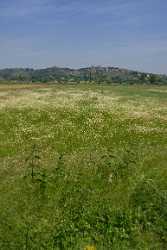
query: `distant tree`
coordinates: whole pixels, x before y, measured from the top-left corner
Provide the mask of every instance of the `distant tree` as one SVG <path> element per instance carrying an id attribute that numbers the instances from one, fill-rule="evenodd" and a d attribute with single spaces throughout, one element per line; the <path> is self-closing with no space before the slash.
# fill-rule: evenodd
<path id="1" fill-rule="evenodd" d="M 26 77 L 21 74 L 18 74 L 15 76 L 16 80 L 20 81 L 24 81 Z"/>
<path id="2" fill-rule="evenodd" d="M 149 78 L 150 83 L 152 84 L 156 83 L 156 79 L 157 79 L 155 74 L 151 74 Z"/>
<path id="3" fill-rule="evenodd" d="M 145 82 L 147 75 L 148 74 L 142 73 L 141 73 L 139 78 L 141 82 Z"/>

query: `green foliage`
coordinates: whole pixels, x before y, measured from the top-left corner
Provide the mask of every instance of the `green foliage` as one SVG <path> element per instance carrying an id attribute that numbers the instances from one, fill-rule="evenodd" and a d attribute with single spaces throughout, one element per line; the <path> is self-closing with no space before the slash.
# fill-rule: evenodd
<path id="1" fill-rule="evenodd" d="M 157 80 L 156 75 L 155 74 L 151 74 L 149 78 L 149 80 L 151 84 L 155 84 Z"/>
<path id="2" fill-rule="evenodd" d="M 32 97 L 29 104 L 20 102 L 26 97 L 26 87 L 14 86 L 3 87 L 5 93 L 2 105 L 10 95 L 16 98 L 15 106 L 7 101 L 5 107 L 1 106 L 0 115 L 1 146 L 0 151 L 0 205 L 0 249 L 7 250 L 23 249 L 28 250 L 48 249 L 64 250 L 86 249 L 91 246 L 98 250 L 137 249 L 166 249 L 167 239 L 167 208 L 166 137 L 166 91 L 166 87 L 157 87 L 153 89 L 147 86 L 116 86 L 87 84 L 74 86 L 47 86 L 40 88 L 32 86 L 28 90 L 28 98 Z M 71 99 L 75 93 L 75 99 Z"/>
<path id="3" fill-rule="evenodd" d="M 156 84 L 158 85 L 163 84 L 167 84 L 167 75 L 150 74 L 129 70 L 113 67 L 95 67 L 81 68 L 76 70 L 68 68 L 63 68 L 53 67 L 51 68 L 42 69 L 38 70 L 21 68 L 13 69 L 8 69 L 0 70 L 0 82 L 9 81 L 17 81 L 24 82 L 28 81 L 45 83 L 49 82 L 70 83 L 70 82 L 77 83 L 84 81 L 85 82 L 95 82 L 99 84 L 110 83 L 133 84 Z"/>
<path id="4" fill-rule="evenodd" d="M 167 203 L 167 191 L 165 190 L 160 190 L 159 188 L 153 179 L 147 179 L 140 182 L 137 186 L 132 195 L 131 200 L 132 206 L 139 212 L 140 216 L 140 222 L 142 226 L 143 230 L 154 231 L 162 241 L 164 245 L 164 247 L 167 243 L 167 209 L 166 211 Z"/>

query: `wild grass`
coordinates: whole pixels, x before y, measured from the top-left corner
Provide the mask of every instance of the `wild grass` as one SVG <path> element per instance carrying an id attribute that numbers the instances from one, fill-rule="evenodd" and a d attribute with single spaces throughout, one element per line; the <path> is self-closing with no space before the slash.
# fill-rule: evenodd
<path id="1" fill-rule="evenodd" d="M 141 86 L 75 85 L 0 85 L 0 249 L 6 250 L 21 249 L 49 249 L 77 249 L 101 250 L 112 249 L 166 249 L 167 243 L 167 172 L 166 168 L 167 156 L 167 87 Z"/>

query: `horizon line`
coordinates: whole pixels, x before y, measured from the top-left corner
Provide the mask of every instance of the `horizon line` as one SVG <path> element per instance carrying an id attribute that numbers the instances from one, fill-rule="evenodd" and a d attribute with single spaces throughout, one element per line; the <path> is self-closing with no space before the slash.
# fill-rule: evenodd
<path id="1" fill-rule="evenodd" d="M 101 65 L 87 65 L 78 67 L 62 66 L 52 65 L 54 66 L 37 67 L 30 67 L 24 66 L 18 67 L 20 66 L 13 67 L 13 66 L 0 68 L 0 71 L 4 70 L 21 69 L 26 69 L 35 70 L 33 71 L 38 70 L 43 70 L 53 68 L 64 69 L 77 70 L 89 68 L 110 68 L 124 70 L 132 71 L 140 73 L 152 74 L 159 75 L 163 75 L 167 76 L 167 73 L 156 73 L 145 71 L 144 71 L 137 69 L 126 68 L 118 66 L 114 66 L 108 65 L 109 66 Z"/>

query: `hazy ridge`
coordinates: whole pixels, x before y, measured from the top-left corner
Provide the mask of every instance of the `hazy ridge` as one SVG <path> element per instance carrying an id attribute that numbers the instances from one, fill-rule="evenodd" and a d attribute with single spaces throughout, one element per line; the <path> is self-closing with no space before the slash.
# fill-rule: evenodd
<path id="1" fill-rule="evenodd" d="M 75 69 L 70 68 L 52 67 L 42 69 L 24 68 L 8 68 L 0 70 L 0 81 L 17 81 L 44 82 L 48 82 L 61 81 L 66 82 L 70 81 L 71 82 L 76 81 L 74 82 L 87 81 L 94 81 L 100 83 L 106 82 L 107 83 L 127 83 L 131 84 L 135 83 L 154 84 L 167 84 L 167 76 L 165 75 L 159 74 L 145 73 L 137 71 L 119 68 L 117 67 L 107 67 L 93 66 L 95 67 L 90 67 Z"/>

